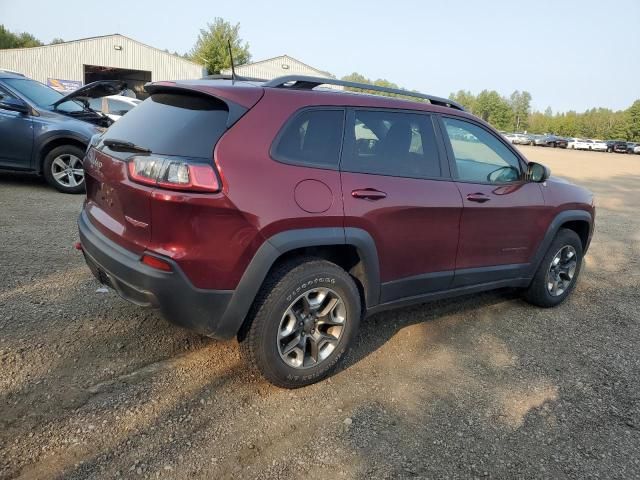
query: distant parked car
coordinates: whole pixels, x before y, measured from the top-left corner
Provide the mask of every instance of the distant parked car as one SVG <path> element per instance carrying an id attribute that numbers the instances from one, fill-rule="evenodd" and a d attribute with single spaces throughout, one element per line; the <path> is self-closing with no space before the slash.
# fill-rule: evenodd
<path id="1" fill-rule="evenodd" d="M 546 136 L 537 134 L 532 134 L 530 135 L 531 141 L 531 145 L 538 146 L 543 146 L 544 144 L 543 138 Z"/>
<path id="2" fill-rule="evenodd" d="M 513 134 L 506 134 L 505 137 L 509 142 L 513 144 L 517 144 L 526 145 L 531 144 L 531 140 L 528 135 L 515 133 L 511 133 Z"/>
<path id="3" fill-rule="evenodd" d="M 634 150 L 636 146 L 640 145 L 640 143 L 634 142 L 627 142 L 627 153 L 634 153 Z"/>
<path id="4" fill-rule="evenodd" d="M 568 142 L 567 148 L 571 149 L 582 150 L 588 150 L 589 148 L 589 141 L 581 138 L 574 137 L 568 139 L 567 138 Z"/>
<path id="5" fill-rule="evenodd" d="M 557 148 L 555 147 L 562 148 L 567 148 L 568 142 L 565 138 L 553 135 L 548 135 L 541 138 L 539 143 L 536 139 L 536 145 L 540 145 L 550 147 Z"/>
<path id="6" fill-rule="evenodd" d="M 606 142 L 607 148 L 607 152 L 623 153 L 627 153 L 627 142 L 622 140 L 610 140 Z"/>
<path id="7" fill-rule="evenodd" d="M 110 118 L 115 121 L 137 106 L 142 101 L 138 99 L 120 95 L 114 95 L 100 98 L 94 98 L 89 100 L 89 104 L 90 108 L 96 111 L 101 112 Z"/>
<path id="8" fill-rule="evenodd" d="M 633 153 L 636 154 L 640 154 L 640 144 L 636 144 L 636 145 L 633 150 Z"/>
<path id="9" fill-rule="evenodd" d="M 599 151 L 603 151 L 603 152 L 607 150 L 607 146 L 606 142 L 596 139 L 592 139 L 594 140 L 590 140 L 590 150 Z"/>

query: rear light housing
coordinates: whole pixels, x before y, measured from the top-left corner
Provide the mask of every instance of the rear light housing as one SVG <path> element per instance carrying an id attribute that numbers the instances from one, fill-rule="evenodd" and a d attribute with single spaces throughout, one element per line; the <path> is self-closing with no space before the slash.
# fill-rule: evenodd
<path id="1" fill-rule="evenodd" d="M 220 183 L 213 165 L 205 163 L 195 163 L 178 158 L 149 155 L 147 156 L 134 156 L 128 160 L 128 168 L 129 178 L 135 182 L 167 189 L 196 192 L 214 193 L 220 191 Z"/>

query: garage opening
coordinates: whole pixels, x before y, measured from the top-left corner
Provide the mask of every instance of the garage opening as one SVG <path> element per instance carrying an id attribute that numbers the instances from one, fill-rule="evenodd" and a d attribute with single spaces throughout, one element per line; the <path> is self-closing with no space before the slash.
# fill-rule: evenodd
<path id="1" fill-rule="evenodd" d="M 138 99 L 145 99 L 148 95 L 143 88 L 146 83 L 151 81 L 151 71 L 124 69 L 90 65 L 84 65 L 84 85 L 99 80 L 121 80 L 126 82 L 128 89 L 132 90 Z"/>

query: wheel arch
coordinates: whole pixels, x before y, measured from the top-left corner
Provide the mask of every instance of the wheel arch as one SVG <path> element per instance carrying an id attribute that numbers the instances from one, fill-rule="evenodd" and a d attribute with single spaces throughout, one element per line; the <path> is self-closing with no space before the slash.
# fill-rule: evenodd
<path id="1" fill-rule="evenodd" d="M 355 280 L 361 295 L 363 309 L 379 304 L 380 280 L 378 257 L 374 240 L 365 230 L 355 228 L 328 227 L 323 228 L 295 229 L 281 232 L 267 239 L 258 250 L 246 269 L 219 324 L 217 336 L 230 338 L 238 333 L 245 321 L 253 301 L 270 272 L 276 266 L 295 257 L 313 256 L 333 262 L 345 269 Z"/>
<path id="2" fill-rule="evenodd" d="M 576 232 L 580 238 L 582 243 L 584 254 L 588 250 L 591 237 L 593 225 L 593 218 L 590 212 L 583 210 L 565 210 L 556 215 L 549 225 L 542 241 L 531 263 L 532 267 L 532 276 L 536 272 L 544 256 L 556 235 L 561 228 L 567 228 Z"/>
<path id="3" fill-rule="evenodd" d="M 39 145 L 38 149 L 36 150 L 35 165 L 37 173 L 42 173 L 44 161 L 47 155 L 55 148 L 65 145 L 72 145 L 84 150 L 86 149 L 88 143 L 83 139 L 79 137 L 71 135 L 60 135 L 48 139 Z"/>

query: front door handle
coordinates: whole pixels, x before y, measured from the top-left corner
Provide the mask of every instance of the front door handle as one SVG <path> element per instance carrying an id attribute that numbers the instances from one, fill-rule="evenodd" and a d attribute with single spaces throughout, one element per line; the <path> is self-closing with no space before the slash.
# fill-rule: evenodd
<path id="1" fill-rule="evenodd" d="M 352 191 L 352 197 L 360 199 L 373 200 L 378 200 L 386 198 L 387 194 L 384 192 L 371 188 L 366 188 L 364 189 L 357 189 Z"/>
<path id="2" fill-rule="evenodd" d="M 482 203 L 486 202 L 490 200 L 490 198 L 482 193 L 471 193 L 473 194 L 468 194 L 466 198 L 468 200 L 473 202 Z"/>

